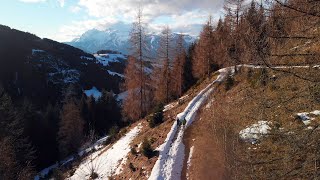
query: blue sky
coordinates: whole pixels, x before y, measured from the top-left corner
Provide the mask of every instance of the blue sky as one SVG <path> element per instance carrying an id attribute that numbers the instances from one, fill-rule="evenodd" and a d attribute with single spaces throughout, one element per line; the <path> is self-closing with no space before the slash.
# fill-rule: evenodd
<path id="1" fill-rule="evenodd" d="M 197 33 L 198 29 L 193 28 L 205 21 L 209 14 L 211 14 L 218 18 L 221 11 L 222 4 L 222 0 L 203 0 L 200 2 L 195 2 L 192 0 L 2 0 L 0 11 L 0 24 L 6 25 L 16 29 L 33 33 L 41 37 L 45 37 L 60 41 L 69 41 L 79 36 L 86 31 L 95 28 L 101 30 L 105 29 L 109 26 L 120 21 L 131 23 L 134 19 L 139 3 L 145 15 L 145 20 L 153 30 L 157 30 L 165 24 L 169 24 L 174 31 L 183 31 L 186 33 Z"/>

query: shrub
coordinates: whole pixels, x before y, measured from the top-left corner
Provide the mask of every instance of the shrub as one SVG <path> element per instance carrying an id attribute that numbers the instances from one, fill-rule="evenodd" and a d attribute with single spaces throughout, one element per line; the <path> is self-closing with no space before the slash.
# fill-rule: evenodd
<path id="1" fill-rule="evenodd" d="M 227 77 L 225 84 L 225 90 L 228 91 L 234 86 L 234 80 L 233 76 L 229 73 L 228 72 Z"/>
<path id="2" fill-rule="evenodd" d="M 90 179 L 96 179 L 100 176 L 95 172 L 92 172 L 90 176 Z"/>
<path id="3" fill-rule="evenodd" d="M 129 164 L 129 167 L 133 173 L 134 171 L 135 173 L 136 169 L 132 163 Z"/>
<path id="4" fill-rule="evenodd" d="M 57 169 L 53 171 L 52 176 L 53 178 L 57 180 L 61 180 L 65 179 L 65 178 L 62 171 L 59 169 Z"/>
<path id="5" fill-rule="evenodd" d="M 187 121 L 186 121 L 185 117 L 182 122 L 182 126 L 183 124 L 185 126 Z"/>
<path id="6" fill-rule="evenodd" d="M 156 112 L 152 115 L 150 117 L 148 121 L 149 121 L 149 127 L 153 128 L 162 123 L 163 123 L 163 106 L 155 108 Z"/>
<path id="7" fill-rule="evenodd" d="M 309 89 L 311 95 L 313 99 L 316 103 L 320 103 L 320 85 L 318 84 L 314 84 L 316 85 L 311 86 Z"/>
<path id="8" fill-rule="evenodd" d="M 247 80 L 249 80 L 250 81 L 253 76 L 253 72 L 254 73 L 252 69 L 250 69 L 252 68 L 248 69 L 247 74 Z"/>
<path id="9" fill-rule="evenodd" d="M 110 137 L 110 139 L 112 139 L 116 136 L 119 131 L 119 130 L 118 126 L 113 126 L 109 131 L 109 133 L 108 133 Z"/>
<path id="10" fill-rule="evenodd" d="M 250 84 L 252 88 L 256 88 L 260 86 L 260 85 L 265 86 L 266 86 L 269 80 L 268 70 L 266 68 L 262 68 L 256 71 L 250 70 L 252 71 L 251 73 L 249 69 L 247 76 L 247 79 Z"/>
<path id="11" fill-rule="evenodd" d="M 136 149 L 134 148 L 135 147 L 131 148 L 131 154 L 136 155 L 137 153 Z"/>
<path id="12" fill-rule="evenodd" d="M 148 139 L 144 139 L 143 143 L 142 144 L 142 154 L 147 157 L 150 158 L 152 158 L 154 155 L 154 151 L 151 146 L 151 144 Z"/>
<path id="13" fill-rule="evenodd" d="M 268 72 L 266 68 L 262 68 L 260 71 L 260 81 L 261 85 L 266 86 L 269 79 L 269 77 Z"/>

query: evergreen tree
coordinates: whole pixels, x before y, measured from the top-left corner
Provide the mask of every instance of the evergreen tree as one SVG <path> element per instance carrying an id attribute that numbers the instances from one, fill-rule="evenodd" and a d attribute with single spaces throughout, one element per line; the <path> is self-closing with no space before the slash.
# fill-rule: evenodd
<path id="1" fill-rule="evenodd" d="M 111 127 L 119 125 L 119 121 L 121 118 L 121 111 L 113 94 L 113 93 L 105 91 L 102 91 L 102 96 L 97 103 L 96 107 L 96 118 L 95 131 L 99 136 L 106 135 L 107 133 L 111 128 Z"/>
<path id="2" fill-rule="evenodd" d="M 81 114 L 80 110 L 76 104 L 73 99 L 69 99 L 63 106 L 61 113 L 61 122 L 60 120 L 58 135 L 59 149 L 61 157 L 65 157 L 70 154 L 72 153 L 76 153 L 80 147 L 82 142 L 83 133 L 84 125 L 84 121 L 81 115 Z"/>
<path id="3" fill-rule="evenodd" d="M 10 96 L 3 92 L 0 96 L 0 143 L 1 141 L 0 153 L 1 159 L 6 159 L 12 161 L 0 166 L 0 177 L 5 175 L 7 171 L 11 171 L 11 175 L 5 178 L 12 179 L 17 179 L 21 178 L 19 173 L 23 172 L 25 176 L 24 178 L 32 177 L 34 175 L 33 166 L 33 162 L 35 158 L 35 153 L 34 149 L 27 136 L 24 128 L 25 124 L 21 115 L 17 111 L 14 106 Z M 8 169 L 1 169 L 3 168 L 10 168 Z"/>
<path id="4" fill-rule="evenodd" d="M 194 74 L 189 72 L 192 72 L 193 65 L 193 61 L 195 45 L 196 44 L 192 43 L 188 50 L 184 67 L 183 72 L 183 87 L 184 87 L 183 91 L 187 90 L 188 89 L 195 83 L 195 79 L 193 75 Z"/>

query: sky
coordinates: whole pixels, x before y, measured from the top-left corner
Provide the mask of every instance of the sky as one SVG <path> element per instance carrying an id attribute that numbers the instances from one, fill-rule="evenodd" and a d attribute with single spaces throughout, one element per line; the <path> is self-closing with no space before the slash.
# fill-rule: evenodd
<path id="1" fill-rule="evenodd" d="M 0 15 L 0 24 L 9 26 L 9 27 L 35 34 L 42 38 L 46 37 L 61 42 L 67 42 L 79 37 L 88 30 L 93 29 L 104 30 L 117 22 L 132 23 L 135 19 L 139 7 L 143 9 L 144 20 L 152 31 L 159 31 L 165 25 L 169 25 L 173 31 L 188 33 L 194 35 L 198 33 L 202 24 L 207 20 L 210 14 L 216 20 L 220 17 L 223 0 L 131 0 L 1 0 Z"/>

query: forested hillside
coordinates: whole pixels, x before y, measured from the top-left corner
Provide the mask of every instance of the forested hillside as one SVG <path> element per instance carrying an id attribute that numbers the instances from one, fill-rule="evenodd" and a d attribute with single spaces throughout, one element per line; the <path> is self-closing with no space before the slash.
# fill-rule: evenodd
<path id="1" fill-rule="evenodd" d="M 169 25 L 163 26 L 156 49 L 151 52 L 148 28 L 149 16 L 140 7 L 129 32 L 128 56 L 112 50 L 103 50 L 91 55 L 73 47 L 2 26 L 0 28 L 0 131 L 0 163 L 0 179 L 31 179 L 36 175 L 36 179 L 176 179 L 318 179 L 320 175 L 319 139 L 320 111 L 320 2 L 312 0 L 290 0 L 286 1 L 270 0 L 260 1 L 226 0 L 219 20 L 209 16 L 200 33 L 198 39 L 187 48 L 185 46 L 185 35 L 181 33 L 173 33 Z"/>
<path id="2" fill-rule="evenodd" d="M 0 164 L 0 179 L 6 178 L 19 179 L 23 178 L 30 179 L 36 172 L 77 151 L 87 140 L 86 136 L 94 131 L 94 135 L 99 137 L 107 134 L 112 127 L 122 126 L 119 103 L 115 99 L 115 93 L 120 93 L 120 85 L 123 80 L 121 76 L 117 76 L 109 72 L 123 73 L 126 59 L 118 59 L 105 65 L 101 63 L 110 59 L 98 60 L 93 56 L 73 47 L 47 39 L 41 39 L 34 35 L 16 30 L 5 26 L 0 26 L 0 121 L 1 133 L 0 137 L 1 145 L 1 162 L 9 162 Z M 86 90 L 96 89 L 91 93 Z M 98 92 L 98 96 L 90 97 Z M 99 54 L 108 54 L 106 51 Z"/>

